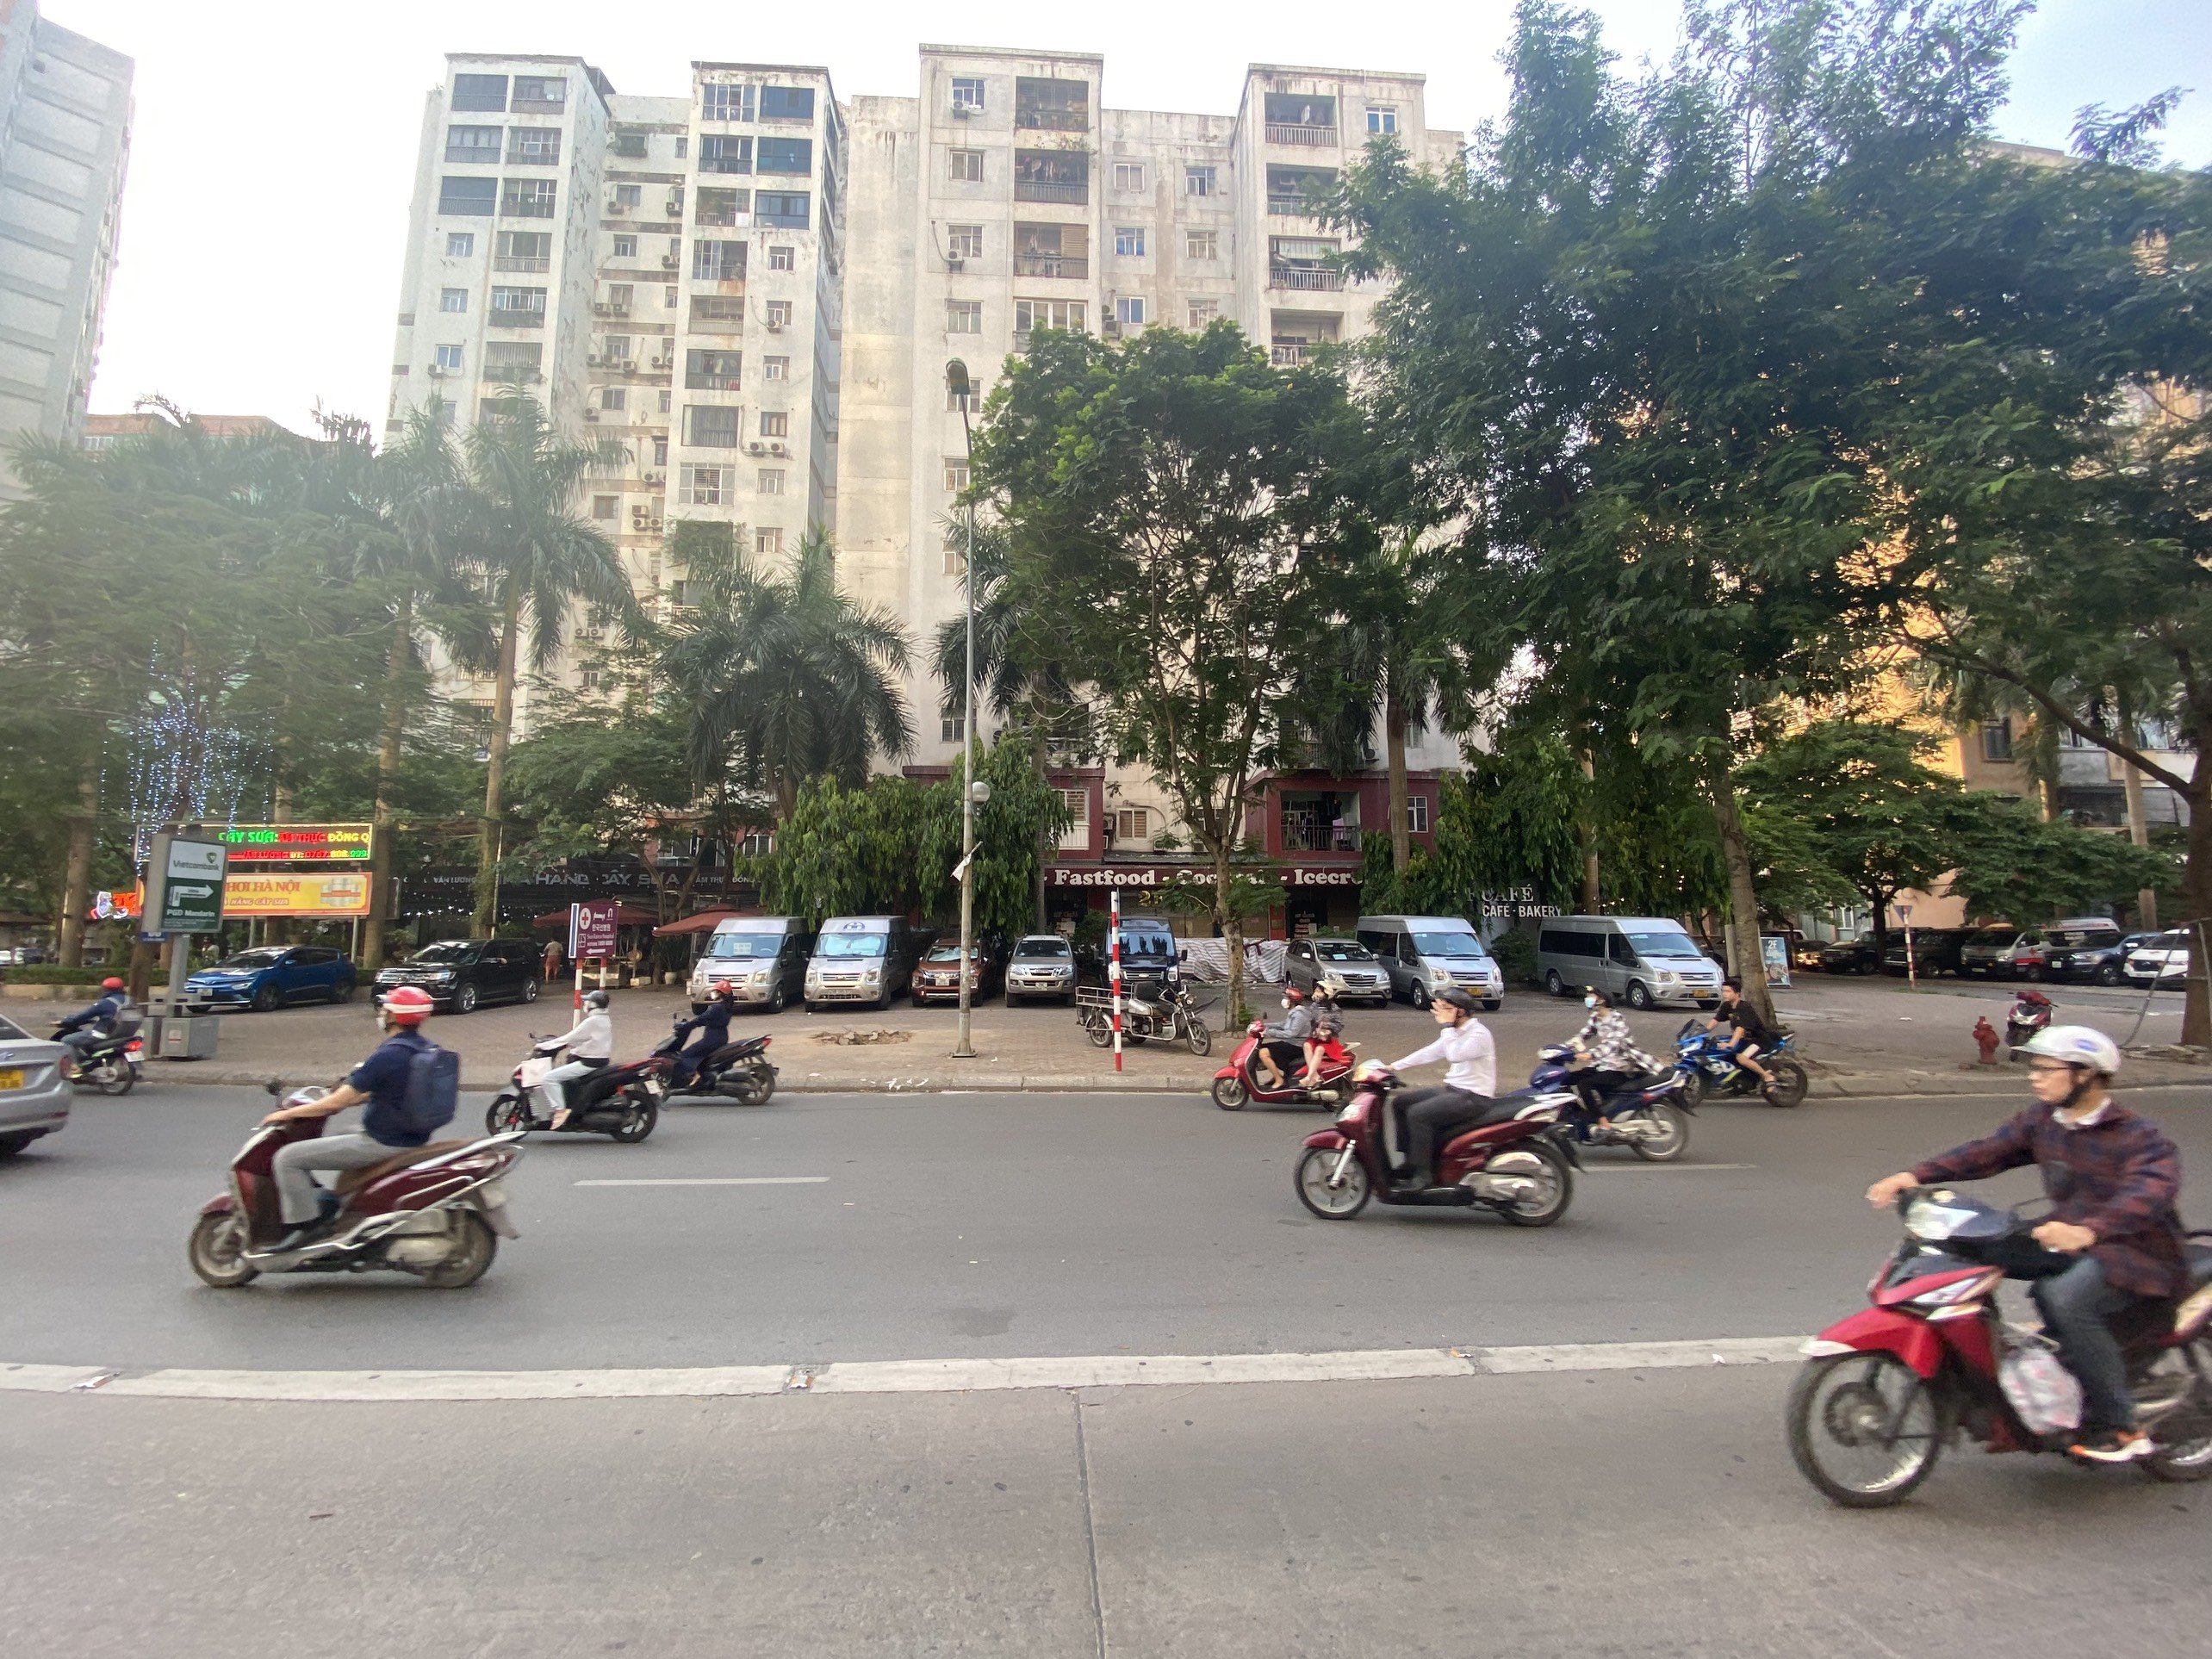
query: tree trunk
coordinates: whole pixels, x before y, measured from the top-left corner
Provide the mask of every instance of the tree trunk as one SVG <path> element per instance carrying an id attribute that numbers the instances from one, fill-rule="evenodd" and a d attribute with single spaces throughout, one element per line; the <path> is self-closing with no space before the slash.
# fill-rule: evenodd
<path id="1" fill-rule="evenodd" d="M 370 873 L 371 904 L 363 929 L 362 955 L 363 964 L 372 971 L 383 964 L 385 911 L 389 904 L 388 886 L 392 863 L 393 799 L 402 750 L 407 672 L 411 659 L 413 596 L 403 594 L 397 605 L 393 633 L 388 652 L 374 806 Z"/>
<path id="2" fill-rule="evenodd" d="M 2194 1047 L 2212 1046 L 2212 983 L 2208 983 L 2207 939 L 2212 939 L 2212 778 L 2200 773 L 2185 798 L 2190 815 L 2187 857 L 2182 889 L 2186 916 L 2178 919 L 2191 930 L 2191 951 L 2187 977 L 2181 1043 Z"/>
<path id="3" fill-rule="evenodd" d="M 1411 852 L 1406 752 L 1407 719 L 1394 673 L 1386 688 L 1384 714 L 1386 743 L 1387 799 L 1394 871 L 1401 879 L 1409 867 Z"/>
<path id="4" fill-rule="evenodd" d="M 157 957 L 157 946 L 137 937 L 137 928 L 143 923 L 135 923 L 131 933 L 132 945 L 127 972 L 127 996 L 131 1002 L 142 1005 L 147 1002 L 152 973 Z"/>
<path id="5" fill-rule="evenodd" d="M 488 738 L 484 809 L 480 825 L 473 937 L 491 938 L 496 928 L 498 863 L 501 848 L 504 779 L 518 660 L 521 596 L 519 585 L 511 577 L 506 596 L 497 662 L 491 728 Z"/>
<path id="6" fill-rule="evenodd" d="M 99 759 L 96 749 L 79 780 L 78 810 L 71 815 L 65 867 L 63 908 L 59 931 L 59 965 L 71 968 L 82 966 L 85 929 L 90 910 L 90 877 L 96 839 L 98 798 Z"/>
<path id="7" fill-rule="evenodd" d="M 1583 865 L 1579 907 L 1583 915 L 1601 915 L 1600 873 L 1596 836 L 1594 759 L 1586 749 L 1580 759 L 1583 775 L 1593 788 L 1588 792 L 1577 825 L 1577 833 L 1583 848 Z"/>
<path id="8" fill-rule="evenodd" d="M 1041 934 L 1048 930 L 1047 903 L 1047 867 L 1050 861 L 1053 848 L 1050 837 L 1040 832 L 1034 879 L 1034 928 Z M 1049 749 L 1041 724 L 1033 726 L 1032 743 L 1033 761 L 1040 779 L 1049 786 Z"/>
<path id="9" fill-rule="evenodd" d="M 2144 791 L 2141 774 L 2130 763 L 2122 759 L 2118 762 L 2122 770 L 2130 841 L 2140 848 L 2149 848 L 2148 825 L 2145 815 Z M 2147 887 L 2138 891 L 2138 925 L 2146 929 L 2156 929 L 2159 925 L 2156 891 Z"/>
<path id="10" fill-rule="evenodd" d="M 1743 994 L 1769 1026 L 1774 1022 L 1774 1009 L 1761 956 L 1759 911 L 1748 840 L 1737 808 L 1731 776 L 1725 760 L 1716 760 L 1708 789 L 1728 874 L 1731 913 L 1732 970 L 1743 985 Z"/>

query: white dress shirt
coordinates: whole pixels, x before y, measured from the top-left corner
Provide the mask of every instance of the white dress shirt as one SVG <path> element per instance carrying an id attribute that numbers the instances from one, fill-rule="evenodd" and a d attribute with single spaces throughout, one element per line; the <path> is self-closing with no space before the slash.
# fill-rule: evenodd
<path id="1" fill-rule="evenodd" d="M 1448 1063 L 1445 1085 L 1492 1098 L 1495 1094 L 1495 1047 L 1492 1035 L 1480 1021 L 1470 1016 L 1454 1028 L 1440 1029 L 1437 1040 L 1394 1064 L 1392 1069 L 1401 1073 L 1409 1067 L 1442 1059 Z"/>
<path id="2" fill-rule="evenodd" d="M 565 1047 L 573 1059 L 612 1060 L 612 1022 L 610 1015 L 603 1010 L 587 1011 L 572 1030 L 559 1038 L 548 1039 L 538 1046 L 550 1053 Z"/>

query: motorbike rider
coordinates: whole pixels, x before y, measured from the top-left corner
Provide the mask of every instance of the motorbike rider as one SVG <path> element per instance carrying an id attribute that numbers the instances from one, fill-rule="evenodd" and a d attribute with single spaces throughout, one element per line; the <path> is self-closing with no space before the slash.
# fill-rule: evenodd
<path id="1" fill-rule="evenodd" d="M 538 1053 L 550 1055 L 564 1049 L 569 1053 L 567 1062 L 553 1068 L 539 1081 L 536 1090 L 541 1108 L 550 1115 L 554 1129 L 563 1127 L 570 1111 L 565 1102 L 565 1084 L 605 1068 L 612 1063 L 612 1037 L 609 992 L 597 988 L 582 996 L 581 1016 L 573 1029 L 559 1036 L 543 1040 L 536 1046 Z"/>
<path id="2" fill-rule="evenodd" d="M 1774 1084 L 1773 1075 L 1759 1064 L 1756 1057 L 1762 1049 L 1773 1043 L 1774 1034 L 1743 993 L 1742 979 L 1733 975 L 1724 979 L 1719 1005 L 1706 1027 L 1709 1032 L 1733 1030 L 1724 1052 L 1760 1081 L 1762 1090 Z"/>
<path id="3" fill-rule="evenodd" d="M 1395 1173 L 1403 1185 L 1425 1186 L 1433 1172 L 1435 1152 L 1450 1125 L 1476 1117 L 1489 1106 L 1495 1093 L 1495 1045 L 1491 1033 L 1476 1016 L 1478 1003 L 1468 992 L 1455 987 L 1436 993 L 1432 1011 L 1440 1029 L 1435 1041 L 1393 1064 L 1391 1070 L 1401 1074 L 1408 1067 L 1441 1059 L 1448 1063 L 1445 1083 L 1438 1087 L 1399 1092 L 1390 1103 L 1398 1120 L 1405 1161 Z"/>
<path id="4" fill-rule="evenodd" d="M 2175 1144 L 2150 1121 L 2119 1104 L 2109 1090 L 2122 1059 L 2113 1041 L 2091 1027 L 2057 1026 L 2038 1034 L 2025 1045 L 2036 1105 L 2020 1113 L 1987 1136 L 1877 1181 L 1866 1192 L 1870 1205 L 1886 1209 L 1909 1189 L 1942 1182 L 1977 1180 L 2033 1162 L 2056 1209 L 2030 1235 L 2042 1249 L 2003 1264 L 2014 1277 L 2032 1278 L 2031 1295 L 2060 1346 L 2059 1357 L 2082 1384 L 2085 1410 L 2072 1454 L 2097 1463 L 2122 1463 L 2148 1454 L 2152 1443 L 2137 1429 L 2124 1358 L 2110 1322 L 2144 1302 L 2181 1295 L 2189 1283 L 2177 1206 L 2182 1171 Z"/>
<path id="5" fill-rule="evenodd" d="M 1344 1028 L 1343 1014 L 1334 991 L 1325 983 L 1316 983 L 1312 996 L 1312 1026 L 1303 1045 L 1305 1065 L 1302 1082 L 1305 1087 L 1313 1087 L 1320 1079 L 1322 1053 L 1331 1044 L 1340 1041 Z"/>
<path id="6" fill-rule="evenodd" d="M 102 995 L 87 1007 L 56 1022 L 55 1039 L 71 1050 L 74 1065 L 82 1066 L 90 1051 L 107 1038 L 125 1004 L 125 980 L 111 976 L 101 982 Z"/>
<path id="7" fill-rule="evenodd" d="M 695 1079 L 701 1059 L 730 1042 L 730 1027 L 735 1007 L 735 991 L 728 983 L 716 983 L 705 1007 L 691 1019 L 676 1024 L 672 1039 L 679 1041 L 695 1032 L 698 1038 L 674 1055 L 675 1086 L 683 1087 Z"/>
<path id="8" fill-rule="evenodd" d="M 1584 1024 L 1569 1041 L 1572 1047 L 1588 1056 L 1588 1064 L 1577 1081 L 1577 1092 L 1594 1115 L 1597 1127 L 1605 1128 L 1610 1123 L 1605 1103 L 1611 1094 L 1632 1079 L 1661 1070 L 1659 1062 L 1636 1045 L 1632 1031 L 1603 991 L 1594 985 L 1585 987 L 1583 1001 L 1588 1015 Z"/>
<path id="9" fill-rule="evenodd" d="M 270 1164 L 278 1192 L 281 1217 L 291 1231 L 274 1246 L 280 1251 L 296 1249 L 320 1236 L 337 1213 L 336 1205 L 314 1179 L 314 1173 L 371 1167 L 407 1149 L 426 1144 L 429 1136 L 401 1127 L 411 1066 L 415 1055 L 436 1046 L 419 1029 L 434 1009 L 432 998 L 420 988 L 402 985 L 387 994 L 377 1012 L 384 1040 L 334 1090 L 320 1098 L 281 1108 L 262 1119 L 264 1125 L 330 1115 L 366 1103 L 358 1133 L 320 1135 L 282 1147 Z"/>
<path id="10" fill-rule="evenodd" d="M 1256 1068 L 1264 1073 L 1265 1088 L 1274 1091 L 1284 1087 L 1285 1075 L 1271 1047 L 1277 1043 L 1302 1050 L 1314 1023 L 1314 1012 L 1302 989 L 1291 985 L 1285 988 L 1281 1005 L 1287 1014 L 1283 1020 L 1265 1025 L 1254 1059 Z"/>

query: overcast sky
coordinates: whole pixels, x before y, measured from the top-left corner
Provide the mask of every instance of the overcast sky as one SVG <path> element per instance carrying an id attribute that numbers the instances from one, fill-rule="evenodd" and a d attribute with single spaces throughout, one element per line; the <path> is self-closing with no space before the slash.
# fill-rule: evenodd
<path id="1" fill-rule="evenodd" d="M 1244 65 L 1254 60 L 1426 72 L 1431 125 L 1463 129 L 1501 108 L 1504 85 L 1496 61 L 1511 13 L 1510 0 L 1364 5 L 1279 0 L 1264 8 L 1135 0 L 1054 14 L 999 0 L 739 6 L 723 0 L 388 1 L 345 8 L 321 0 L 40 0 L 42 14 L 136 59 L 136 120 L 115 276 L 92 408 L 112 413 L 152 392 L 202 413 L 268 415 L 301 429 L 315 404 L 382 419 L 413 171 L 425 90 L 441 82 L 447 50 L 574 54 L 597 64 L 624 93 L 686 93 L 691 60 L 826 63 L 840 95 L 914 93 L 920 40 L 1103 52 L 1109 107 L 1232 113 Z M 2171 133 L 2170 154 L 2192 165 L 2212 165 L 2212 4 L 2206 0 L 2047 0 L 2024 28 L 2002 137 L 2062 147 L 2075 109 L 2085 103 L 2128 104 L 2173 84 L 2197 88 Z M 1665 54 L 1675 41 L 1678 11 L 1672 0 L 1594 0 L 1614 48 L 1627 59 Z"/>

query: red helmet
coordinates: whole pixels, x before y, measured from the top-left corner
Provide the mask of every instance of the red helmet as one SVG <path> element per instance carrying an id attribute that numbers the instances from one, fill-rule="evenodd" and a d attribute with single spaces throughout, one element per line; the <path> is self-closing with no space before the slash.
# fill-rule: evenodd
<path id="1" fill-rule="evenodd" d="M 104 991 L 114 991 L 126 990 L 126 982 L 121 978 L 111 976 L 103 980 L 101 987 Z"/>
<path id="2" fill-rule="evenodd" d="M 1293 1004 L 1307 1000 L 1307 991 L 1296 985 L 1286 985 L 1284 991 L 1284 997 Z"/>
<path id="3" fill-rule="evenodd" d="M 434 1010 L 434 1002 L 430 995 L 417 986 L 402 985 L 394 989 L 383 998 L 382 1011 L 385 1017 L 401 1025 L 417 1025 L 429 1016 Z"/>

